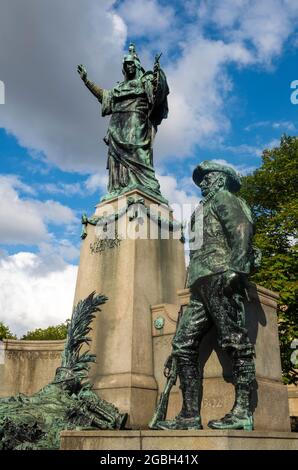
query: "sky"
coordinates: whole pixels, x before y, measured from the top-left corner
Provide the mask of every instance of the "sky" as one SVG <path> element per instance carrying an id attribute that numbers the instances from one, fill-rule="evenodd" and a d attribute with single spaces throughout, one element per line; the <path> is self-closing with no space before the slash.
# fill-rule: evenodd
<path id="1" fill-rule="evenodd" d="M 0 7 L 0 104 L 4 94 L 0 111 L 0 318 L 17 336 L 33 329 L 61 323 L 70 317 L 71 313 L 80 249 L 80 220 L 82 213 L 92 214 L 95 206 L 107 190 L 106 147 L 103 141 L 109 118 L 102 118 L 99 104 L 83 85 L 76 71 L 77 64 L 83 63 L 87 69 L 89 78 L 104 88 L 111 88 L 122 79 L 122 59 L 130 42 L 134 42 L 143 67 L 147 70 L 152 69 L 155 54 L 162 52 L 161 65 L 167 76 L 170 89 L 168 118 L 159 128 L 154 145 L 154 163 L 163 194 L 171 204 L 195 204 L 201 196 L 191 177 L 193 169 L 201 160 L 212 159 L 228 163 L 244 175 L 261 166 L 261 157 L 263 149 L 278 146 L 282 134 L 296 135 L 298 127 L 298 106 L 292 98 L 291 82 L 298 80 L 298 0 L 85 0 L 2 0 Z"/>

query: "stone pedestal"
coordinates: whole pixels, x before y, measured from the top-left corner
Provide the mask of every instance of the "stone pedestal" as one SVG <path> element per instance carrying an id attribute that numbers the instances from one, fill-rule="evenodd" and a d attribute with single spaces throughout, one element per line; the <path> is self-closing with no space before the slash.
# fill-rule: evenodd
<path id="1" fill-rule="evenodd" d="M 104 230 L 108 231 L 110 240 L 102 240 L 102 229 L 88 224 L 86 237 L 82 244 L 79 269 L 75 295 L 75 304 L 93 291 L 106 295 L 109 299 L 93 322 L 91 349 L 97 356 L 97 363 L 91 368 L 91 380 L 97 393 L 105 399 L 115 404 L 123 412 L 129 413 L 129 425 L 133 427 L 143 427 L 147 425 L 154 411 L 157 395 L 157 383 L 154 376 L 151 319 L 150 306 L 164 302 L 178 304 L 177 289 L 184 285 L 185 279 L 184 245 L 180 239 L 181 235 L 180 230 L 167 232 L 165 225 L 160 231 L 156 222 L 159 213 L 159 220 L 172 220 L 172 213 L 168 207 L 138 191 L 133 191 L 124 197 L 99 204 L 94 215 L 105 218 Z M 153 210 L 154 216 L 152 221 L 147 217 L 150 206 Z M 131 204 L 132 199 L 140 201 L 137 205 Z M 113 224 L 113 214 L 117 214 L 117 219 Z"/>
<path id="2" fill-rule="evenodd" d="M 265 288 L 251 284 L 249 294 L 251 301 L 246 304 L 246 314 L 249 336 L 256 349 L 256 382 L 252 398 L 252 410 L 254 414 L 254 428 L 258 431 L 290 431 L 289 409 L 287 387 L 283 386 L 278 334 L 276 308 L 277 295 Z M 220 418 L 230 410 L 234 401 L 234 389 L 231 376 L 231 364 L 226 354 L 218 348 L 214 328 L 205 336 L 200 347 L 200 367 L 203 378 L 200 394 L 203 426 L 205 428 L 209 420 Z M 163 365 L 171 350 L 171 341 L 176 328 L 177 317 L 180 306 L 185 306 L 189 301 L 189 290 L 179 290 L 179 305 L 160 304 L 152 307 L 152 322 L 155 376 L 158 384 L 159 394 L 163 389 L 165 380 L 163 376 Z M 181 410 L 181 394 L 177 384 L 171 391 L 168 412 L 168 419 L 173 417 Z M 156 318 L 164 317 L 164 326 L 161 330 L 156 328 Z"/>
<path id="3" fill-rule="evenodd" d="M 298 386 L 296 385 L 288 385 L 287 387 L 288 391 L 289 403 L 290 416 L 294 417 L 298 417 Z"/>
<path id="4" fill-rule="evenodd" d="M 2 356 L 0 366 L 0 398 L 11 396 L 21 393 L 29 395 L 33 394 L 53 380 L 56 368 L 61 364 L 61 354 L 64 348 L 64 340 L 53 341 L 3 340 L 1 354 Z"/>
<path id="5" fill-rule="evenodd" d="M 284 432 L 268 432 L 225 431 L 208 430 L 196 431 L 143 431 L 63 431 L 61 434 L 61 450 L 103 450 L 107 451 L 114 450 L 140 450 L 144 451 L 151 450 L 192 450 L 196 451 L 205 450 L 298 450 L 298 437 L 297 433 Z"/>

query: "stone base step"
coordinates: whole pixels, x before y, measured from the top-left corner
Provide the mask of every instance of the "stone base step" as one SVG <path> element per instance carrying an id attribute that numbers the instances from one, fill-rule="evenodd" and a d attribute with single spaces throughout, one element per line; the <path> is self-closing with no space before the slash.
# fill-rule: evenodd
<path id="1" fill-rule="evenodd" d="M 61 434 L 61 450 L 298 450 L 298 433 L 282 432 L 254 431 L 250 432 L 244 431 L 221 431 L 209 430 L 187 431 L 155 431 L 151 430 L 111 431 L 76 431 L 63 431 Z"/>

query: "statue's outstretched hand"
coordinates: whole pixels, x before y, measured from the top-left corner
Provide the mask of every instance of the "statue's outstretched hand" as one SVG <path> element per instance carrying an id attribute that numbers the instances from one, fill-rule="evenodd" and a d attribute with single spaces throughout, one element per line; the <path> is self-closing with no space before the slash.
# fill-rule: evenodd
<path id="1" fill-rule="evenodd" d="M 81 78 L 84 82 L 87 80 L 87 71 L 85 66 L 81 64 L 79 66 L 78 64 L 77 70 Z"/>

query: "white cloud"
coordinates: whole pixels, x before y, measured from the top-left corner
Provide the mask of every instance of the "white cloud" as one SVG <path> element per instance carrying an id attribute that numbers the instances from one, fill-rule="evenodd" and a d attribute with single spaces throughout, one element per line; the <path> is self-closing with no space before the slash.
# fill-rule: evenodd
<path id="1" fill-rule="evenodd" d="M 272 127 L 275 129 L 281 130 L 282 129 L 289 131 L 294 131 L 296 130 L 295 126 L 292 122 L 288 121 L 283 121 L 279 122 L 273 122 Z"/>
<path id="2" fill-rule="evenodd" d="M 66 262 L 71 261 L 77 261 L 79 254 L 79 248 L 80 240 L 78 236 L 77 245 L 78 246 L 74 246 L 68 238 L 64 238 L 57 240 L 51 241 L 51 243 L 44 242 L 40 243 L 38 247 L 39 249 L 38 256 L 40 256 L 43 262 L 45 267 L 50 266 L 56 269 L 62 269 Z"/>
<path id="3" fill-rule="evenodd" d="M 276 147 L 279 147 L 280 145 L 280 139 L 272 139 L 272 140 L 265 144 L 263 148 L 263 150 L 266 149 L 270 150 Z"/>
<path id="4" fill-rule="evenodd" d="M 24 146 L 44 153 L 49 161 L 66 170 L 95 171 L 106 164 L 106 146 L 102 141 L 107 125 L 107 120 L 100 117 L 100 105 L 82 83 L 76 70 L 77 64 L 85 63 L 90 74 L 90 78 L 103 86 L 111 87 L 122 77 L 121 65 L 126 34 L 126 27 L 121 17 L 111 9 L 115 1 L 107 0 L 89 0 L 86 4 L 80 0 L 45 0 L 38 2 L 34 0 L 3 0 L 1 4 L 0 27 L 0 49 L 1 79 L 6 83 L 6 104 L 0 108 L 0 127 L 4 127 L 18 138 L 19 142 Z"/>
<path id="5" fill-rule="evenodd" d="M 198 202 L 198 198 L 195 194 L 195 189 L 196 187 L 190 178 L 184 179 L 178 182 L 175 176 L 169 175 L 157 175 L 158 181 L 159 179 L 162 194 L 168 199 L 170 204 L 190 204 Z"/>
<path id="6" fill-rule="evenodd" d="M 97 173 L 92 174 L 85 179 L 79 182 L 69 183 L 64 183 L 60 181 L 56 183 L 52 183 L 34 184 L 34 192 L 36 190 L 41 193 L 45 193 L 57 196 L 62 195 L 66 197 L 81 197 L 102 191 L 104 192 L 107 190 L 108 180 L 108 176 L 107 172 Z"/>
<path id="7" fill-rule="evenodd" d="M 0 303 L 1 307 L 0 320 L 9 325 L 10 329 L 18 335 L 22 335 L 28 331 L 37 328 L 43 328 L 63 322 L 71 316 L 72 307 L 77 270 L 77 266 L 70 264 L 62 264 L 59 268 L 48 263 L 48 260 L 43 260 L 41 256 L 28 252 L 20 252 L 14 255 L 3 257 L 0 261 Z"/>
<path id="8" fill-rule="evenodd" d="M 65 224 L 65 225 L 78 222 L 78 220 L 73 211 L 69 207 L 65 206 L 58 202 L 52 200 L 48 200 L 43 202 L 39 201 L 30 201 L 32 205 L 37 211 L 46 223 L 51 223 L 55 225 Z"/>
<path id="9" fill-rule="evenodd" d="M 236 165 L 231 163 L 224 159 L 213 159 L 211 160 L 215 162 L 224 165 L 229 166 L 235 170 L 236 172 L 242 176 L 242 175 L 246 175 L 252 173 L 256 168 L 255 166 L 243 165 Z"/>
<path id="10" fill-rule="evenodd" d="M 228 131 L 231 125 L 225 114 L 224 101 L 232 86 L 231 82 L 225 71 L 224 66 L 230 62 L 246 65 L 252 61 L 252 57 L 248 51 L 236 43 L 226 44 L 222 41 L 207 40 L 202 37 L 198 37 L 191 43 L 185 43 L 183 55 L 177 63 L 168 68 L 168 78 L 171 90 L 169 97 L 169 106 L 170 110 L 168 119 L 163 122 L 156 139 L 156 154 L 168 157 L 174 155 L 181 158 L 192 153 L 195 144 L 200 142 L 201 144 L 210 140 L 210 136 Z"/>
<path id="11" fill-rule="evenodd" d="M 183 178 L 180 180 L 172 175 L 157 175 L 158 181 L 159 179 L 162 194 L 168 201 L 173 210 L 174 218 L 182 222 L 188 221 L 194 208 L 198 203 L 200 199 L 200 193 L 190 178 Z"/>
<path id="12" fill-rule="evenodd" d="M 29 202 L 21 199 L 15 189 L 11 186 L 10 182 L 6 182 L 5 179 L 1 178 L 0 185 L 0 212 L 1 224 L 0 239 L 2 243 L 21 244 L 34 244 L 50 238 L 44 221 L 36 207 Z"/>
<path id="13" fill-rule="evenodd" d="M 108 183 L 108 177 L 107 173 L 96 173 L 88 177 L 84 184 L 87 190 L 91 193 L 97 192 L 97 191 L 101 190 L 105 191 L 107 187 Z"/>
<path id="14" fill-rule="evenodd" d="M 156 0 L 125 0 L 119 5 L 118 12 L 124 19 L 134 36 L 148 36 L 153 37 L 158 34 L 162 34 L 170 28 L 174 26 L 175 16 L 174 10 L 169 6 L 163 6 Z"/>
<path id="15" fill-rule="evenodd" d="M 255 129 L 262 128 L 271 128 L 276 129 L 280 131 L 287 131 L 291 132 L 292 131 L 296 132 L 296 127 L 294 123 L 293 122 L 284 120 L 285 121 L 261 121 L 255 122 L 245 127 L 246 132 L 247 131 L 251 131 Z"/>
<path id="16" fill-rule="evenodd" d="M 288 36 L 291 29 L 294 25 L 288 11 L 283 9 L 285 6 L 283 1 L 275 0 L 268 0 L 267 2 L 251 1 L 249 11 L 243 11 L 241 16 L 239 32 L 239 39 L 251 40 L 257 51 L 258 59 L 263 62 L 270 62 L 274 55 L 280 54 L 284 41 Z"/>
<path id="17" fill-rule="evenodd" d="M 298 15 L 298 4 L 293 0 L 266 0 L 266 2 L 257 0 L 223 0 L 219 2 L 216 0 L 209 0 L 202 2 L 199 12 L 200 20 L 208 24 L 212 23 L 217 26 L 221 33 L 228 38 L 242 42 L 247 42 L 254 47 L 257 61 L 269 65 L 273 57 L 281 53 L 284 42 L 295 29 Z"/>
<path id="18" fill-rule="evenodd" d="M 279 55 L 285 42 L 295 29 L 298 16 L 298 3 L 296 9 L 293 2 L 274 0 L 263 2 L 251 0 L 215 0 L 201 3 L 201 14 L 189 30 L 184 31 L 185 36 L 178 44 L 182 51 L 176 63 L 168 66 L 167 71 L 171 92 L 169 96 L 169 118 L 163 122 L 157 135 L 155 153 L 159 158 L 184 157 L 192 154 L 196 144 L 207 145 L 219 135 L 222 141 L 230 128 L 230 122 L 225 104 L 233 88 L 233 83 L 226 67 L 231 64 L 237 67 L 268 66 L 274 58 Z M 220 29 L 221 40 L 207 39 L 208 28 L 212 22 Z M 251 154 L 260 155 L 258 147 L 246 146 L 246 150 Z M 242 151 L 246 151 L 243 145 Z"/>
<path id="19" fill-rule="evenodd" d="M 55 195 L 74 196 L 80 196 L 84 193 L 83 190 L 82 185 L 79 183 L 73 183 L 71 184 L 59 182 L 60 183 L 46 183 L 41 185 L 37 184 L 37 189 L 40 191 Z"/>
<path id="20" fill-rule="evenodd" d="M 0 181 L 3 185 L 4 182 L 16 190 L 18 190 L 22 193 L 29 194 L 33 196 L 36 195 L 36 191 L 33 187 L 28 185 L 22 181 L 20 179 L 17 175 L 11 174 L 6 174 L 4 178 L 0 176 L 1 180 Z"/>
<path id="21" fill-rule="evenodd" d="M 32 245 L 37 244 L 45 241 L 49 242 L 52 238 L 47 228 L 47 223 L 70 225 L 78 222 L 77 218 L 72 210 L 58 202 L 49 200 L 43 202 L 36 199 L 26 199 L 21 196 L 17 190 L 19 188 L 26 188 L 18 177 L 9 175 L 8 177 L 0 175 L 0 218 L 1 222 L 0 243 Z"/>
<path id="22" fill-rule="evenodd" d="M 211 149 L 216 148 L 217 152 L 228 152 L 234 155 L 241 156 L 247 156 L 248 162 L 250 156 L 261 157 L 265 149 L 271 149 L 280 145 L 280 139 L 274 138 L 268 142 L 260 143 L 257 145 L 242 144 L 236 145 L 226 145 L 220 142 L 215 144 L 211 143 L 207 146 Z M 242 167 L 245 174 L 255 169 L 255 167 L 248 164 L 244 165 L 234 165 L 229 163 L 229 165 L 238 168 Z M 216 159 L 212 159 L 215 161 L 222 162 L 226 162 L 226 159 Z"/>
<path id="23" fill-rule="evenodd" d="M 265 143 L 258 147 L 250 146 L 246 146 L 245 144 L 237 146 L 222 146 L 222 148 L 236 154 L 244 153 L 249 154 L 249 153 L 254 154 L 258 156 L 261 156 L 264 150 L 270 150 L 276 147 L 280 147 L 280 139 L 273 139 Z M 211 160 L 221 164 L 231 166 L 234 170 L 242 175 L 246 175 L 251 173 L 256 170 L 256 166 L 251 165 L 247 164 L 235 164 L 231 163 L 225 159 L 219 159 L 212 159 Z"/>
<path id="24" fill-rule="evenodd" d="M 155 153 L 156 162 L 175 156 L 181 158 L 191 154 L 197 144 L 202 145 L 220 135 L 222 139 L 231 127 L 225 104 L 234 86 L 228 68 L 231 64 L 237 67 L 267 66 L 280 54 L 287 39 L 294 31 L 298 16 L 298 5 L 296 0 L 229 0 L 198 2 L 188 1 L 185 8 L 189 13 L 189 21 L 183 21 L 174 1 L 167 5 L 156 0 L 127 0 L 120 2 L 109 0 L 89 0 L 88 5 L 78 0 L 44 0 L 40 3 L 33 0 L 4 0 L 1 8 L 0 27 L 0 56 L 2 79 L 6 85 L 6 104 L 0 108 L 0 124 L 15 135 L 24 146 L 44 153 L 48 160 L 62 169 L 96 173 L 105 172 L 107 148 L 102 141 L 109 121 L 100 117 L 100 105 L 80 81 L 75 69 L 78 62 L 85 63 L 91 79 L 109 89 L 122 78 L 121 65 L 126 37 L 139 37 L 145 40 L 139 57 L 146 66 L 152 65 L 153 52 L 165 51 L 161 62 L 167 73 L 171 93 L 169 97 L 169 118 L 162 123 L 156 138 Z M 208 33 L 210 26 L 217 28 L 220 39 L 212 39 Z M 4 47 L 8 37 L 10 47 Z M 175 57 L 169 61 L 166 53 Z"/>
<path id="25" fill-rule="evenodd" d="M 246 126 L 244 130 L 250 132 L 252 130 L 259 128 L 267 127 L 271 125 L 271 122 L 269 121 L 257 121 L 259 122 L 255 122 Z"/>
<path id="26" fill-rule="evenodd" d="M 58 252 L 61 257 L 65 260 L 70 261 L 77 259 L 78 259 L 80 251 L 78 246 L 74 246 L 68 239 L 61 239 L 63 240 L 59 240 L 58 248 Z M 50 254 L 52 254 L 52 245 L 50 248 Z M 80 239 L 78 239 L 79 243 Z"/>
<path id="27" fill-rule="evenodd" d="M 227 151 L 237 155 L 262 156 L 263 147 L 255 145 L 244 144 L 234 145 L 235 146 L 222 144 L 217 147 L 225 151 Z"/>

